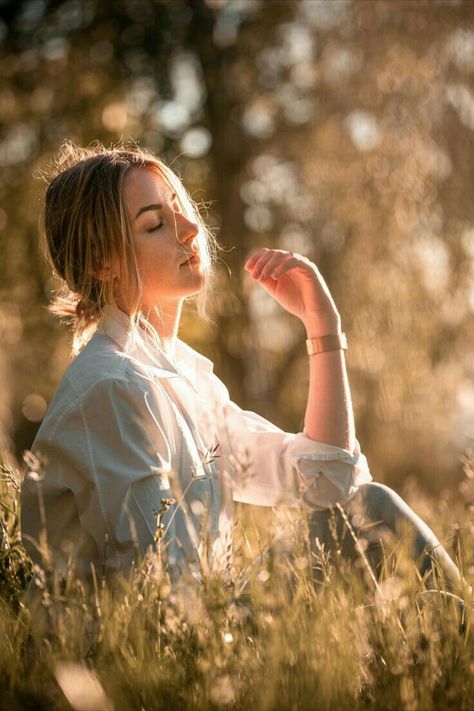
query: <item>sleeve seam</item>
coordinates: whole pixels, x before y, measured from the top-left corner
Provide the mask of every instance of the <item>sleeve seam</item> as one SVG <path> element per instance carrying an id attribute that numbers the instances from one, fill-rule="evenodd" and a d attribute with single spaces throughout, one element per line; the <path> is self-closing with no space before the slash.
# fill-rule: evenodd
<path id="1" fill-rule="evenodd" d="M 69 385 L 74 394 L 76 399 L 66 407 L 63 410 L 52 427 L 47 441 L 50 443 L 55 436 L 61 424 L 67 415 L 76 407 L 78 407 L 82 414 L 83 408 L 83 403 L 85 399 L 93 389 L 105 382 L 128 382 L 128 379 L 124 375 L 118 376 L 110 376 L 108 375 L 96 381 L 85 391 L 81 393 L 78 393 L 74 385 L 70 379 L 66 378 Z"/>

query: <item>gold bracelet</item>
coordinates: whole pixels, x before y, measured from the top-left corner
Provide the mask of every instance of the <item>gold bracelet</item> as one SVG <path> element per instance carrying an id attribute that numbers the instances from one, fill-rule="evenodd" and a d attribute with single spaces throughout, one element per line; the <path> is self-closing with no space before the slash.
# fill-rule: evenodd
<path id="1" fill-rule="evenodd" d="M 347 339 L 345 333 L 342 333 L 337 335 L 328 335 L 307 339 L 306 343 L 308 355 L 316 354 L 328 351 L 338 350 L 340 349 L 345 350 L 348 348 Z"/>

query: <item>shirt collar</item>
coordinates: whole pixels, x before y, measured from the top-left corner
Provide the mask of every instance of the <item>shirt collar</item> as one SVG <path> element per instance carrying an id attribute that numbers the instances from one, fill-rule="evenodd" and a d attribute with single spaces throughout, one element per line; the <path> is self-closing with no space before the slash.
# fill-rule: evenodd
<path id="1" fill-rule="evenodd" d="M 157 343 L 152 343 L 150 337 L 145 334 L 144 339 L 149 348 L 145 350 L 134 343 L 131 331 L 131 317 L 115 305 L 109 304 L 104 308 L 95 333 L 101 333 L 110 337 L 118 344 L 120 348 L 130 359 L 139 361 L 140 365 L 146 367 L 150 374 L 156 377 L 175 377 L 183 374 L 190 378 L 196 387 L 199 373 L 213 371 L 213 364 L 211 360 L 196 351 L 180 339 L 176 337 L 174 362 Z"/>

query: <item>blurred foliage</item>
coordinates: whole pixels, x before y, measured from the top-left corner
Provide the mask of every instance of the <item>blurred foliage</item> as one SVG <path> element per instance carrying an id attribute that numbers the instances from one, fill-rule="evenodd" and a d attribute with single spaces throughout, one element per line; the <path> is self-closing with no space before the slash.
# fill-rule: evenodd
<path id="1" fill-rule="evenodd" d="M 44 187 L 32 174 L 46 165 L 64 137 L 87 143 L 97 138 L 107 143 L 131 137 L 166 159 L 179 173 L 195 198 L 209 203 L 208 219 L 225 249 L 210 310 L 215 326 L 202 325 L 191 312 L 185 314 L 182 335 L 213 359 L 218 373 L 239 405 L 258 411 L 288 431 L 301 431 L 307 392 L 307 366 L 303 327 L 242 274 L 246 253 L 262 245 L 298 251 L 314 260 L 334 295 L 350 345 L 347 360 L 358 438 L 376 479 L 396 484 L 413 475 L 431 489 L 454 485 L 461 477 L 460 455 L 471 439 L 474 410 L 473 360 L 474 262 L 474 87 L 474 3 L 460 0 L 369 1 L 351 0 L 82 0 L 0 1 L 0 198 L 0 327 L 3 392 L 0 409 L 4 448 L 18 457 L 31 443 L 47 403 L 69 361 L 69 335 L 44 309 L 55 284 L 38 249 L 38 223 Z"/>

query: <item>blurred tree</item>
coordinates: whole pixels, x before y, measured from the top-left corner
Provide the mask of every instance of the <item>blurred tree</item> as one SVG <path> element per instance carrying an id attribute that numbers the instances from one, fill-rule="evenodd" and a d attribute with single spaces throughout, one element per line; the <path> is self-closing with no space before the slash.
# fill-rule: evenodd
<path id="1" fill-rule="evenodd" d="M 114 2 L 26 0 L 0 3 L 0 75 L 1 252 L 0 322 L 5 393 L 0 411 L 0 427 L 13 438 L 16 454 L 29 446 L 52 391 L 68 362 L 69 338 L 43 308 L 56 285 L 39 255 L 37 225 L 43 187 L 30 176 L 44 166 L 65 136 L 86 144 L 97 137 L 106 142 L 129 136 L 165 157 L 181 174 L 194 196 L 210 202 L 209 219 L 225 248 L 211 311 L 216 325 L 210 329 L 186 313 L 185 336 L 214 359 L 217 370 L 238 402 L 294 432 L 302 428 L 307 382 L 304 330 L 259 287 L 242 278 L 242 265 L 249 250 L 264 245 L 302 252 L 316 262 L 336 299 L 350 343 L 347 360 L 356 416 L 357 434 L 376 477 L 393 484 L 413 472 L 431 484 L 460 472 L 458 453 L 466 443 L 473 412 L 472 358 L 474 227 L 472 202 L 474 27 L 472 2 L 304 0 L 121 0 Z"/>

